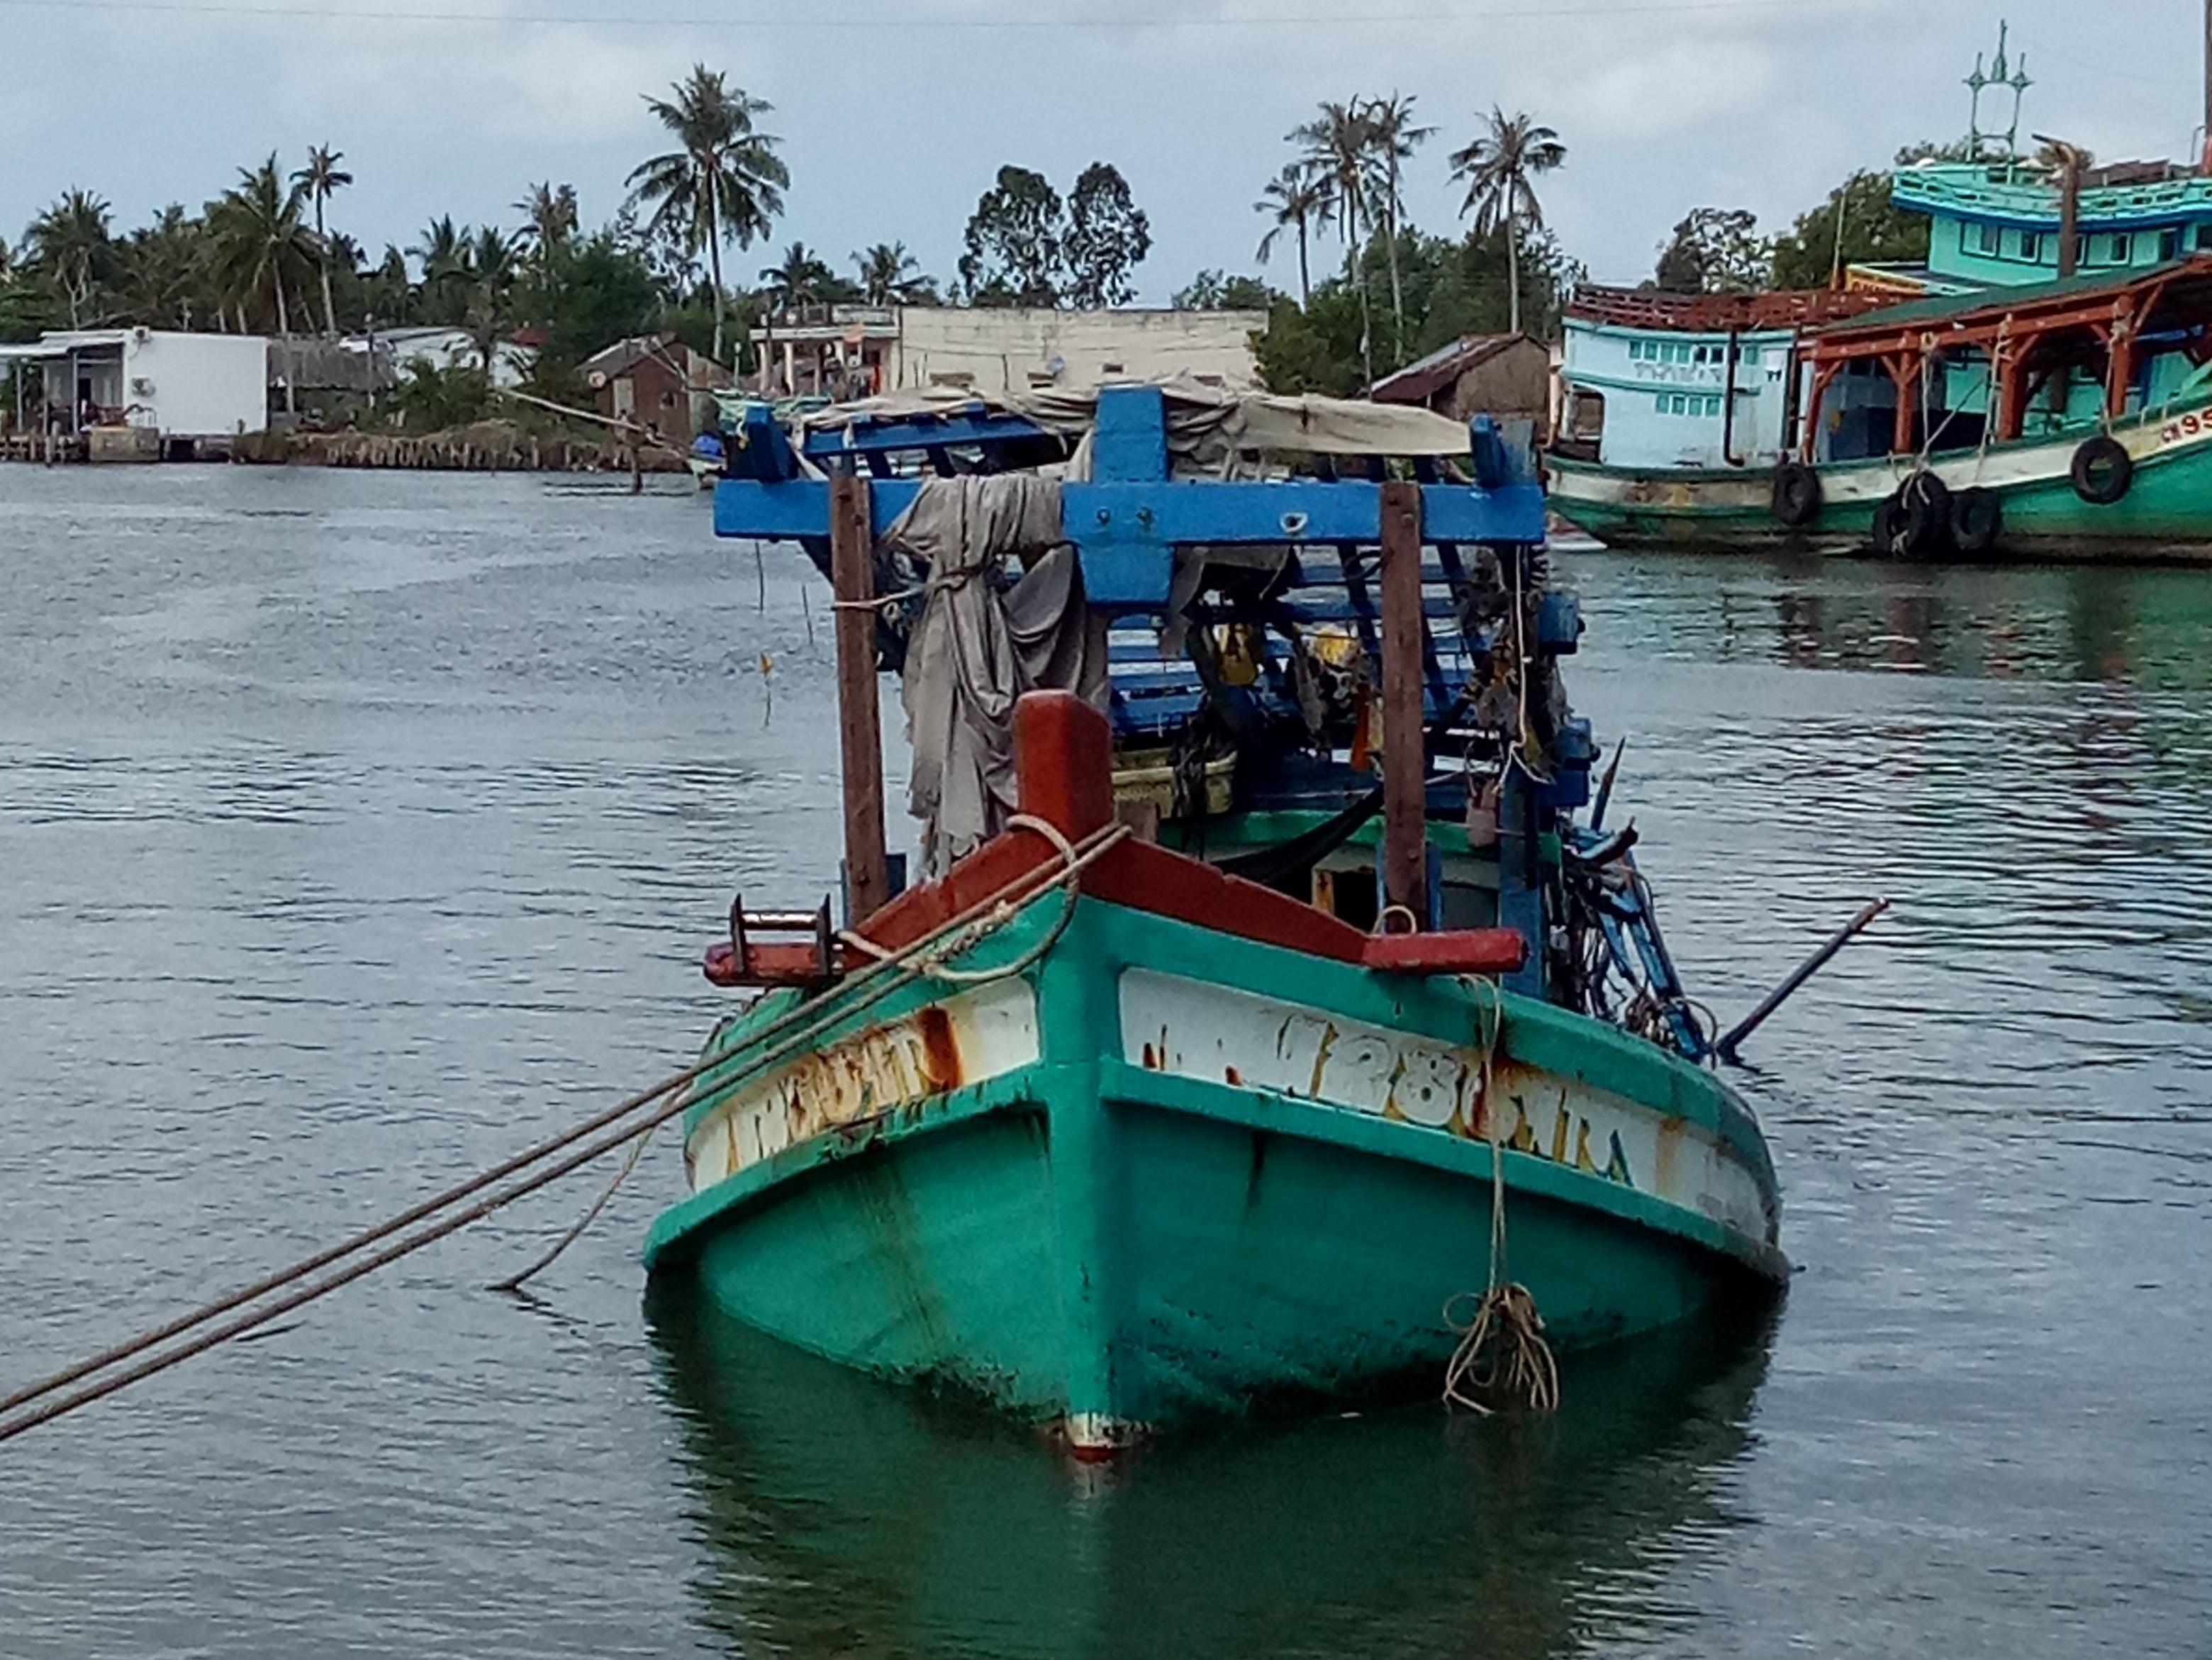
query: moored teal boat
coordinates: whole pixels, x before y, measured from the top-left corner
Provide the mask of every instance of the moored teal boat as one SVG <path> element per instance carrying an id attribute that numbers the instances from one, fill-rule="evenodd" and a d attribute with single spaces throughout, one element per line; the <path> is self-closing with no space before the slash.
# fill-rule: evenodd
<path id="1" fill-rule="evenodd" d="M 1472 435 L 1318 407 L 1281 426 L 1301 443 L 1471 449 L 1475 481 L 1212 483 L 1168 476 L 1161 394 L 1133 387 L 1099 400 L 1092 478 L 1014 497 L 970 478 L 947 484 L 962 525 L 1044 514 L 1033 537 L 1073 543 L 1091 623 L 1179 613 L 1202 666 L 1120 640 L 1108 690 L 1031 690 L 1012 707 L 1012 811 L 931 879 L 876 903 L 880 778 L 870 771 L 875 660 L 904 655 L 910 682 L 940 658 L 930 608 L 978 600 L 960 627 L 984 630 L 994 604 L 941 546 L 921 622 L 893 648 L 861 583 L 905 579 L 927 487 L 849 476 L 825 491 L 757 428 L 735 449 L 758 474 L 721 482 L 717 526 L 741 534 L 825 521 L 842 605 L 849 927 L 817 914 L 733 912 L 732 939 L 708 954 L 711 979 L 775 988 L 714 1031 L 684 1120 L 690 1194 L 659 1218 L 646 1245 L 653 1275 L 792 1343 L 872 1373 L 957 1389 L 1055 1431 L 1079 1455 L 1272 1400 L 1328 1398 L 1440 1373 L 1462 1337 L 1448 1310 L 1507 1276 L 1528 1288 L 1555 1350 L 1610 1343 L 1722 1304 L 1765 1301 L 1784 1280 L 1775 1174 L 1753 1114 L 1710 1067 L 1711 1040 L 1680 989 L 1630 853 L 1633 835 L 1574 818 L 1590 797 L 1589 728 L 1565 714 L 1553 663 L 1580 632 L 1571 604 L 1541 582 L 1541 502 L 1524 468 Z M 1017 410 L 877 411 L 884 446 L 950 447 L 946 434 L 1036 447 Z M 1158 739 L 1182 727 L 1165 802 L 1150 793 Z M 1237 728 L 1201 746 L 1189 731 L 1233 702 Z M 1202 541 L 1204 568 L 1176 587 L 1178 550 Z M 1025 619 L 1042 560 L 1003 602 Z M 1504 1261 L 1492 1257 L 1494 1207 L 1503 1202 Z M 1352 665 L 1328 681 L 1300 655 Z"/>

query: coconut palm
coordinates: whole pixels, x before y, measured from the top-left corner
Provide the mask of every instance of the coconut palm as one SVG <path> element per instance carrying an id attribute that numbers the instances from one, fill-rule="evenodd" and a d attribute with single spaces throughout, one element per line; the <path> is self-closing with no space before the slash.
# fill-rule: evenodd
<path id="1" fill-rule="evenodd" d="M 674 100 L 647 99 L 648 108 L 678 141 L 678 149 L 644 161 L 629 177 L 633 203 L 654 204 L 644 229 L 695 253 L 702 250 L 709 255 L 714 316 L 714 356 L 723 358 L 726 312 L 720 251 L 726 240 L 744 248 L 767 234 L 789 183 L 787 169 L 774 151 L 780 140 L 755 128 L 755 119 L 773 106 L 727 84 L 725 76 L 698 63 L 687 80 L 673 84 Z"/>
<path id="2" fill-rule="evenodd" d="M 1364 107 L 1374 158 L 1373 213 L 1387 241 L 1393 306 L 1395 362 L 1404 362 L 1403 294 L 1400 267 L 1399 231 L 1404 217 L 1402 164 L 1437 129 L 1413 124 L 1414 95 L 1393 93 L 1388 99 L 1370 100 Z"/>
<path id="3" fill-rule="evenodd" d="M 207 207 L 205 218 L 210 240 L 211 262 L 222 296 L 246 318 L 274 316 L 279 334 L 290 333 L 289 295 L 314 274 L 319 250 L 302 216 L 305 188 L 285 181 L 273 153 L 259 167 L 240 170 L 240 182 Z"/>
<path id="4" fill-rule="evenodd" d="M 423 320 L 448 324 L 458 322 L 465 308 L 470 275 L 469 250 L 474 234 L 467 225 L 458 226 L 449 214 L 427 223 L 420 240 L 406 251 L 422 264 L 421 298 Z"/>
<path id="5" fill-rule="evenodd" d="M 111 210 L 104 198 L 72 188 L 38 216 L 27 229 L 22 256 L 24 265 L 45 276 L 60 293 L 67 305 L 70 327 L 82 326 L 88 320 L 95 289 L 106 277 L 114 258 L 114 244 L 109 230 Z"/>
<path id="6" fill-rule="evenodd" d="M 486 226 L 462 246 L 460 263 L 465 292 L 461 322 L 470 335 L 487 378 L 493 374 L 498 344 L 512 321 L 513 295 L 519 271 L 519 239 L 510 240 L 495 228 Z"/>
<path id="7" fill-rule="evenodd" d="M 901 243 L 873 245 L 864 252 L 850 255 L 858 271 L 864 302 L 872 306 L 884 306 L 909 301 L 916 293 L 933 285 L 933 279 L 921 273 L 916 261 Z"/>
<path id="8" fill-rule="evenodd" d="M 513 205 L 526 216 L 526 222 L 515 239 L 516 246 L 530 247 L 542 258 L 567 245 L 579 229 L 580 216 L 574 187 L 566 183 L 556 187 L 549 181 L 533 185 L 528 197 Z"/>
<path id="9" fill-rule="evenodd" d="M 1475 232 L 1486 237 L 1502 229 L 1506 238 L 1509 267 L 1510 327 L 1516 333 L 1521 330 L 1518 240 L 1523 228 L 1543 228 L 1542 209 L 1534 189 L 1534 179 L 1562 165 L 1567 152 L 1554 130 L 1534 123 L 1524 112 L 1508 118 L 1494 105 L 1483 131 L 1449 157 L 1453 179 L 1466 179 L 1468 186 L 1460 215 L 1475 214 Z"/>
<path id="10" fill-rule="evenodd" d="M 1255 257 L 1263 265 L 1269 260 L 1279 236 L 1286 228 L 1295 228 L 1299 265 L 1301 307 L 1310 306 L 1309 234 L 1310 223 L 1322 217 L 1327 209 L 1327 192 L 1304 163 L 1288 163 L 1264 189 L 1261 199 L 1254 204 L 1255 211 L 1271 216 L 1273 222 L 1257 246 Z"/>
<path id="11" fill-rule="evenodd" d="M 1374 154 L 1365 105 L 1357 99 L 1345 102 L 1322 101 L 1316 118 L 1291 131 L 1289 141 L 1303 145 L 1309 174 L 1324 192 L 1322 213 L 1334 216 L 1346 249 L 1346 277 L 1356 282 L 1361 304 L 1361 357 L 1365 381 L 1373 382 L 1370 311 L 1362 245 L 1370 202 Z"/>
<path id="12" fill-rule="evenodd" d="M 291 175 L 295 186 L 304 192 L 313 210 L 325 330 L 331 335 L 337 334 L 330 271 L 330 245 L 325 222 L 325 205 L 336 190 L 351 185 L 354 176 L 338 167 L 343 154 L 326 145 L 310 148 L 307 167 Z"/>
<path id="13" fill-rule="evenodd" d="M 787 311 L 794 306 L 826 301 L 836 279 L 828 265 L 801 242 L 796 241 L 788 247 L 777 265 L 763 269 L 760 277 L 781 308 Z"/>

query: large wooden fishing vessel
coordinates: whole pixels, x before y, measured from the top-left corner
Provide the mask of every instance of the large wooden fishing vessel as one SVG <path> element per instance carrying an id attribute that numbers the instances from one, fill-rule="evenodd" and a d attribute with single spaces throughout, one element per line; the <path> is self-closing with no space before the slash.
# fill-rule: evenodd
<path id="1" fill-rule="evenodd" d="M 1532 457 L 1428 412 L 1131 385 L 1083 398 L 918 398 L 819 412 L 795 446 L 765 410 L 735 433 L 714 508 L 720 533 L 802 540 L 836 591 L 845 820 L 844 910 L 733 911 L 708 977 L 766 993 L 716 1028 L 684 1119 L 690 1194 L 659 1218 L 646 1246 L 654 1278 L 804 1347 L 871 1372 L 969 1390 L 1098 1455 L 1148 1432 L 1281 1396 L 1333 1396 L 1442 1369 L 1466 1337 L 1447 1310 L 1516 1282 L 1560 1349 L 1627 1337 L 1717 1304 L 1762 1301 L 1784 1280 L 1776 1180 L 1754 1116 L 1712 1067 L 1713 1037 L 1675 977 L 1627 831 L 1606 830 L 1589 727 L 1568 710 L 1558 670 L 1581 631 L 1575 603 L 1547 581 Z M 884 847 L 878 671 L 902 673 L 929 868 L 902 890 Z"/>

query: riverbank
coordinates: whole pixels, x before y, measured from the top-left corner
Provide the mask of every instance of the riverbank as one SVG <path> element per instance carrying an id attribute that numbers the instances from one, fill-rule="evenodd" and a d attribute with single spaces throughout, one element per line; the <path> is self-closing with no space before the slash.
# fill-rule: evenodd
<path id="1" fill-rule="evenodd" d="M 688 470 L 684 453 L 672 446 L 648 441 L 639 446 L 634 467 L 629 446 L 617 440 L 526 429 L 512 422 L 494 420 L 435 432 L 410 434 L 400 431 L 264 432 L 225 440 L 147 441 L 135 428 L 100 428 L 82 435 L 12 434 L 0 436 L 0 459 L 41 465 L 211 461 L 258 465 L 307 465 L 356 469 L 467 471 L 625 472 L 676 473 Z"/>

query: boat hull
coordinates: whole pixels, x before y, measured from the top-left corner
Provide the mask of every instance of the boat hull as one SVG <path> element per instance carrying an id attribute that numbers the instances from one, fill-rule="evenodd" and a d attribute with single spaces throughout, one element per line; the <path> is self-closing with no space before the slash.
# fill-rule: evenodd
<path id="1" fill-rule="evenodd" d="M 2114 428 L 2136 466 L 2128 494 L 2108 506 L 2085 502 L 2073 489 L 2069 470 L 2082 433 L 1933 456 L 1929 464 L 1954 494 L 1973 487 L 1993 491 L 2002 502 L 2002 531 L 1985 558 L 2212 562 L 2212 412 L 2196 409 Z M 1781 525 L 1771 512 L 1772 474 L 1766 470 L 1628 470 L 1555 457 L 1547 459 L 1551 511 L 1610 545 L 1739 550 L 1852 551 L 1869 548 L 1874 513 L 1917 463 L 1917 458 L 1888 458 L 1820 465 L 1823 504 L 1812 523 L 1795 530 Z"/>
<path id="2" fill-rule="evenodd" d="M 1749 1112 L 1711 1075 L 1597 1023 L 1510 996 L 1486 1091 L 1478 1033 L 1496 1022 L 1500 994 L 1476 982 L 1378 974 L 1086 897 L 1037 968 L 980 989 L 886 1000 L 793 1066 L 698 1104 L 686 1119 L 694 1195 L 662 1216 L 647 1245 L 656 1280 L 686 1282 L 731 1315 L 811 1351 L 871 1372 L 951 1388 L 1063 1432 L 1077 1452 L 1107 1451 L 1141 1434 L 1277 1400 L 1358 1395 L 1444 1362 L 1456 1340 L 1445 1304 L 1487 1279 L 1493 1132 L 1504 1145 L 1509 1271 L 1532 1289 L 1556 1347 L 1586 1347 L 1668 1324 L 1717 1303 L 1758 1301 L 1783 1280 L 1773 1173 Z M 992 944 L 1004 954 L 1037 940 L 1059 902 L 1049 897 Z"/>

